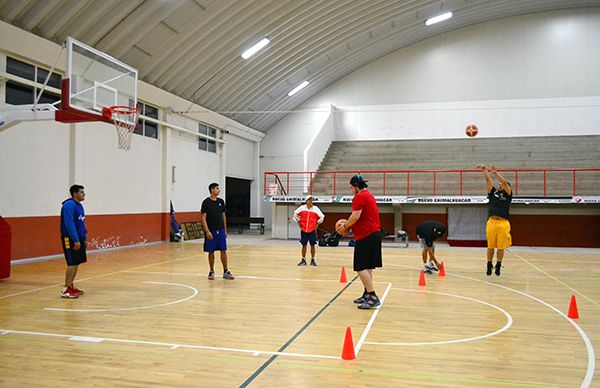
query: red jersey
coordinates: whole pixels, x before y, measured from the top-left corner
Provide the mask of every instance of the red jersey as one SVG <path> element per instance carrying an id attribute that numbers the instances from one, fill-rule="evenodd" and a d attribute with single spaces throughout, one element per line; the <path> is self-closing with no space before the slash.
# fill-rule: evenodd
<path id="1" fill-rule="evenodd" d="M 354 196 L 352 203 L 352 211 L 362 210 L 361 215 L 357 222 L 351 226 L 356 240 L 360 240 L 365 238 L 375 232 L 379 232 L 381 229 L 378 208 L 375 198 L 368 190 L 363 190 Z"/>

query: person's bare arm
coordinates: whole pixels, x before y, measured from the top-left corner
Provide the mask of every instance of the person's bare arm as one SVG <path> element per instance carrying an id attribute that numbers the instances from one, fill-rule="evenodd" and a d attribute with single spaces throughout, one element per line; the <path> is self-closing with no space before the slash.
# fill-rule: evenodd
<path id="1" fill-rule="evenodd" d="M 486 182 L 486 188 L 488 194 L 492 189 L 493 185 L 493 184 L 488 170 L 486 166 L 482 164 L 480 164 L 475 168 L 480 169 L 481 169 L 484 175 Z"/>
<path id="2" fill-rule="evenodd" d="M 201 213 L 200 218 L 203 228 L 203 229 L 205 233 L 205 237 L 210 240 L 212 240 L 213 237 L 212 234 L 209 229 L 206 220 L 206 213 Z"/>
<path id="3" fill-rule="evenodd" d="M 225 212 L 222 213 L 224 228 L 225 234 L 227 234 L 227 220 Z"/>
<path id="4" fill-rule="evenodd" d="M 504 190 L 507 194 L 512 195 L 512 190 L 506 179 L 497 171 L 495 166 L 493 164 L 490 168 L 490 170 L 496 177 L 501 184 Z"/>

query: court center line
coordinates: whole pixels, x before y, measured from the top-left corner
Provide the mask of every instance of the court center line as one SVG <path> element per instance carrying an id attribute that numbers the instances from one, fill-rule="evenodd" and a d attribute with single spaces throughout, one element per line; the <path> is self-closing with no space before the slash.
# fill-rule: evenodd
<path id="1" fill-rule="evenodd" d="M 63 334 L 42 332 L 24 331 L 0 329 L 1 335 L 8 335 L 12 334 L 38 336 L 60 338 L 65 338 L 72 341 L 95 343 L 108 342 L 134 344 L 167 347 L 174 350 L 181 348 L 209 350 L 231 352 L 250 354 L 256 356 L 261 354 L 281 356 L 286 356 L 302 358 L 318 358 L 339 360 L 341 357 L 296 353 L 290 353 L 234 348 L 197 345 L 179 344 L 151 341 L 122 339 L 103 337 L 95 337 Z"/>
<path id="2" fill-rule="evenodd" d="M 600 304 L 594 300 L 588 297 L 579 291 L 575 289 L 559 279 L 538 267 L 534 264 L 517 254 L 511 252 L 511 254 L 517 257 L 524 262 L 538 271 L 547 276 L 551 279 L 582 297 L 598 307 L 600 307 Z"/>
<path id="3" fill-rule="evenodd" d="M 385 291 L 380 300 L 381 305 L 377 307 L 373 313 L 360 338 L 355 347 L 355 356 L 357 357 L 362 346 L 381 308 L 392 286 L 392 283 L 388 283 L 388 285 Z"/>
<path id="4" fill-rule="evenodd" d="M 277 351 L 282 352 L 295 341 L 296 338 L 304 331 L 342 294 L 345 290 L 349 288 L 358 277 L 358 274 L 328 302 L 307 322 Z M 240 388 L 246 387 L 254 380 L 277 358 L 278 354 L 274 354 L 249 377 L 240 385 Z M 340 360 L 340 357 L 335 358 Z"/>
<path id="5" fill-rule="evenodd" d="M 195 297 L 199 293 L 197 289 L 193 287 L 186 285 L 173 283 L 159 282 L 152 282 L 146 281 L 142 283 L 169 285 L 187 288 L 192 290 L 192 295 L 185 298 L 170 302 L 160 304 L 144 306 L 132 307 L 125 308 L 103 309 L 74 309 L 52 308 L 44 308 L 44 310 L 54 311 L 73 312 L 103 312 L 126 311 L 147 309 L 166 306 L 181 303 L 191 299 Z"/>

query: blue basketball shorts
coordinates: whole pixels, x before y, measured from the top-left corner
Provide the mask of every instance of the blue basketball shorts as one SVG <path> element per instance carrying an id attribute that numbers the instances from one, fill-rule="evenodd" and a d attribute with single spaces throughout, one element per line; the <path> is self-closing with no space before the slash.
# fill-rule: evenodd
<path id="1" fill-rule="evenodd" d="M 222 230 L 211 231 L 213 237 L 212 241 L 205 237 L 204 242 L 204 252 L 211 253 L 217 251 L 227 251 L 226 234 L 223 228 Z"/>

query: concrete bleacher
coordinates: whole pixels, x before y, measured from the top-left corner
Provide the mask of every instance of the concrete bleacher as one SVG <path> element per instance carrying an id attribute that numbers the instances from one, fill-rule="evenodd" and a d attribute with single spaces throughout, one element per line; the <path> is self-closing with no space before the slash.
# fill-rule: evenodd
<path id="1" fill-rule="evenodd" d="M 332 143 L 318 171 L 419 170 L 473 170 L 478 163 L 494 164 L 500 169 L 600 168 L 600 136 L 555 136 L 549 137 L 494 138 L 419 140 L 353 141 L 337 141 Z M 572 196 L 572 172 L 548 172 L 547 177 L 547 194 L 551 196 Z M 520 172 L 518 176 L 518 195 L 543 196 L 543 172 Z M 577 177 L 577 195 L 600 195 L 600 172 L 578 172 Z M 433 173 L 410 173 L 410 195 L 433 195 Z M 459 195 L 459 173 L 438 173 L 436 177 L 436 195 Z M 387 195 L 407 195 L 407 173 L 387 173 L 385 185 Z M 463 176 L 463 195 L 482 195 L 483 178 L 480 174 L 466 172 Z M 333 190 L 333 175 L 324 173 L 315 175 L 313 182 L 313 194 L 331 194 Z M 369 187 L 373 193 L 383 194 L 383 174 L 363 173 L 369 180 Z M 336 194 L 348 194 L 347 183 L 352 174 L 336 173 Z M 515 173 L 507 172 L 505 176 L 515 186 Z"/>

